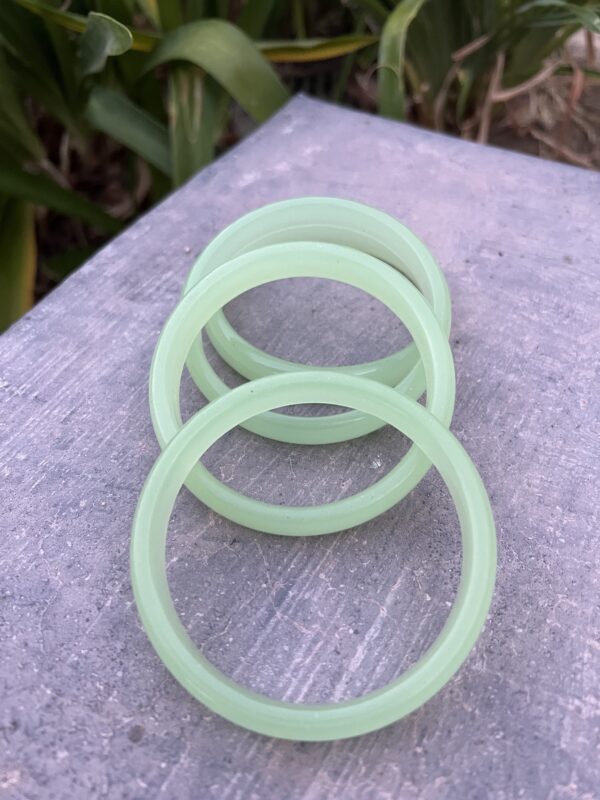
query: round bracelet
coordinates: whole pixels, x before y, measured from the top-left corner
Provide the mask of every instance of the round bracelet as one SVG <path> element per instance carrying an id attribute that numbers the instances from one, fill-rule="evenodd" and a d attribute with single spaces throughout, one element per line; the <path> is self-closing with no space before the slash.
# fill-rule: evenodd
<path id="1" fill-rule="evenodd" d="M 426 376 L 427 409 L 447 427 L 452 417 L 455 390 L 454 367 L 449 345 L 425 299 L 406 277 L 375 258 L 341 246 L 303 242 L 273 245 L 239 256 L 216 269 L 184 296 L 164 327 L 155 350 L 150 373 L 150 408 L 155 432 L 162 449 L 170 442 L 182 426 L 179 404 L 179 390 L 184 363 L 191 346 L 203 327 L 219 308 L 244 291 L 282 277 L 316 277 L 335 278 L 370 293 L 390 308 L 406 325 L 419 351 Z M 375 484 L 352 496 L 329 504 L 307 507 L 296 507 L 273 505 L 250 498 L 223 484 L 199 462 L 186 478 L 186 485 L 198 499 L 226 518 L 263 532 L 287 535 L 315 535 L 340 531 L 368 520 L 390 508 L 416 486 L 431 466 L 423 452 L 414 444 L 397 466 Z M 194 367 L 196 382 L 211 401 L 232 391 L 218 377 L 207 361 L 203 350 L 198 350 L 199 361 Z M 328 419 L 349 417 L 353 420 L 351 430 L 357 436 L 383 425 L 362 409 L 337 415 Z M 261 435 L 270 435 L 285 415 L 268 412 L 254 419 L 243 421 L 244 427 Z M 310 438 L 305 431 L 294 440 L 305 443 L 322 441 L 316 437 Z M 345 439 L 349 426 L 339 425 Z M 307 421 L 318 423 L 324 418 L 313 418 Z M 330 375 L 332 371 L 321 371 L 323 375 Z"/>
<path id="2" fill-rule="evenodd" d="M 267 245 L 295 241 L 316 241 L 347 246 L 376 257 L 397 269 L 413 282 L 429 302 L 445 335 L 450 333 L 450 298 L 445 278 L 425 245 L 409 230 L 387 214 L 357 202 L 325 197 L 308 197 L 274 203 L 243 216 L 219 234 L 207 247 L 196 261 L 187 279 L 184 293 L 217 267 L 236 256 Z M 316 368 L 277 358 L 255 347 L 237 333 L 220 309 L 207 326 L 208 335 L 217 351 L 230 366 L 246 378 L 253 379 L 270 374 Z M 417 398 L 424 392 L 424 377 L 412 343 L 395 354 L 369 363 L 333 368 L 343 373 L 362 375 L 390 385 L 397 385 L 401 393 Z M 281 422 L 282 433 L 272 432 L 271 438 L 296 443 L 302 431 L 315 429 L 311 419 L 302 418 L 292 423 L 289 417 Z M 352 433 L 344 434 L 339 429 L 340 421 L 325 417 L 319 421 L 319 443 L 337 442 L 351 437 Z M 188 356 L 188 366 L 195 380 L 201 368 L 201 343 L 194 343 Z"/>
<path id="3" fill-rule="evenodd" d="M 496 553 L 494 523 L 486 491 L 471 460 L 456 438 L 426 409 L 388 387 L 371 380 L 332 372 L 308 371 L 264 378 L 238 387 L 196 413 L 177 434 L 159 456 L 144 485 L 135 516 L 131 544 L 131 568 L 134 593 L 143 625 L 156 651 L 170 672 L 191 694 L 216 713 L 237 724 L 262 734 L 295 740 L 327 740 L 347 738 L 381 728 L 412 712 L 436 693 L 458 669 L 473 646 L 486 619 L 494 583 Z M 178 617 L 169 592 L 165 563 L 165 552 L 168 523 L 178 491 L 200 457 L 224 433 L 248 419 L 275 407 L 299 403 L 323 403 L 354 407 L 369 415 L 375 415 L 407 435 L 438 469 L 456 505 L 462 534 L 463 556 L 461 579 L 455 604 L 437 640 L 414 666 L 387 686 L 362 697 L 330 705 L 307 705 L 276 701 L 239 686 L 209 663 L 194 645 Z"/>
<path id="4" fill-rule="evenodd" d="M 404 275 L 376 258 L 343 246 L 311 242 L 290 242 L 252 250 L 225 263 L 236 265 L 236 290 L 226 302 L 251 287 L 285 277 L 323 277 L 347 283 L 368 292 L 393 310 L 414 336 L 408 324 L 414 307 L 428 330 L 435 330 L 435 340 L 446 339 L 439 326 L 426 300 Z M 346 441 L 382 428 L 382 423 L 357 411 L 351 411 L 324 417 L 303 417 L 273 413 L 266 414 L 263 419 L 247 423 L 244 427 L 264 437 L 295 444 L 323 444 Z M 195 343 L 194 360 L 187 359 L 187 366 L 196 384 L 208 399 L 214 399 L 230 389 L 216 374 L 206 359 L 200 338 Z M 422 394 L 426 384 L 421 360 L 417 359 L 416 365 L 396 387 L 399 392 L 415 399 Z M 248 283 L 244 272 L 253 268 L 266 254 L 273 254 L 278 261 L 278 267 L 270 272 L 271 276 L 256 283 Z M 388 296 L 391 291 L 396 295 L 400 289 L 410 300 L 410 308 L 399 311 L 390 306 Z M 189 294 L 198 297 L 198 285 L 203 293 L 208 280 L 225 265 L 212 272 L 185 295 L 180 306 Z M 318 269 L 310 274 L 300 269 L 305 258 L 318 259 Z M 383 292 L 375 293 L 371 286 L 386 286 Z M 350 263 L 353 267 L 354 279 L 348 280 Z M 447 341 L 443 346 L 451 361 L 451 353 Z"/>

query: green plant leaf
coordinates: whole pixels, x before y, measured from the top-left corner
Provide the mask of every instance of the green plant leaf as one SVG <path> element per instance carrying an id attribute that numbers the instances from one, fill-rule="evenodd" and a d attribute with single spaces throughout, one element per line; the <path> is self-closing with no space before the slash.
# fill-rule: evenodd
<path id="1" fill-rule="evenodd" d="M 169 99 L 168 108 L 173 180 L 175 186 L 180 185 L 213 159 L 215 150 L 215 134 L 217 123 L 218 97 L 219 87 L 211 77 L 195 66 L 178 66 L 171 70 L 169 78 Z"/>
<path id="2" fill-rule="evenodd" d="M 36 135 L 32 130 L 25 116 L 21 102 L 15 90 L 13 78 L 5 59 L 3 52 L 0 48 L 0 139 L 7 141 L 14 157 L 22 161 L 28 159 L 39 161 L 44 157 L 44 150 Z"/>
<path id="3" fill-rule="evenodd" d="M 256 39 L 262 36 L 270 16 L 275 6 L 276 0 L 247 0 L 240 13 L 237 24 L 250 38 Z"/>
<path id="4" fill-rule="evenodd" d="M 43 19 L 36 18 L 13 2 L 0 2 L 0 45 L 6 53 L 6 60 L 12 71 L 14 85 L 22 96 L 30 95 L 48 110 L 67 127 L 71 128 L 74 121 L 61 88 L 60 75 L 46 26 Z"/>
<path id="5" fill-rule="evenodd" d="M 0 331 L 4 330 L 30 308 L 33 302 L 36 267 L 36 253 L 35 230 L 33 208 L 27 203 L 15 198 L 0 197 Z"/>
<path id="6" fill-rule="evenodd" d="M 153 116 L 120 92 L 96 85 L 91 91 L 85 115 L 92 125 L 128 147 L 145 160 L 155 166 L 167 175 L 171 175 L 171 161 L 169 147 L 169 138 L 167 128 Z"/>
<path id="7" fill-rule="evenodd" d="M 104 68 L 108 57 L 121 55 L 131 49 L 133 38 L 131 32 L 127 27 L 109 16 L 95 12 L 89 12 L 85 30 L 79 41 L 78 55 L 81 74 L 85 76 L 101 72 Z"/>
<path id="8" fill-rule="evenodd" d="M 17 167 L 13 163 L 3 161 L 0 165 L 0 192 L 12 197 L 21 199 L 33 204 L 49 208 L 84 221 L 100 229 L 110 233 L 117 233 L 122 227 L 121 221 L 107 214 L 80 194 L 61 187 L 44 175 L 30 173 Z"/>
<path id="9" fill-rule="evenodd" d="M 556 28 L 537 28 L 528 23 L 522 25 L 520 29 L 521 35 L 511 42 L 511 47 L 507 49 L 507 64 L 505 68 L 502 82 L 504 87 L 510 87 L 518 84 L 531 77 L 543 67 L 545 59 L 552 55 L 570 35 L 571 31 L 563 32 L 559 34 Z M 481 66 L 477 70 L 481 75 Z"/>
<path id="10" fill-rule="evenodd" d="M 600 16 L 586 16 L 585 21 L 582 19 L 573 19 L 573 15 L 569 14 L 561 14 L 538 19 L 531 22 L 531 28 L 549 28 L 553 29 L 570 28 L 573 34 L 580 26 L 594 33 L 600 33 Z"/>
<path id="11" fill-rule="evenodd" d="M 380 43 L 378 65 L 378 97 L 380 114 L 397 119 L 405 119 L 406 114 L 405 103 L 404 72 L 404 62 L 407 31 L 411 23 L 423 5 L 426 0 L 401 0 L 388 18 L 383 28 Z"/>
<path id="12" fill-rule="evenodd" d="M 160 14 L 157 0 L 138 0 L 138 4 L 140 8 L 145 15 L 155 26 L 160 27 Z"/>
<path id="13" fill-rule="evenodd" d="M 495 9 L 500 6 L 500 0 L 467 0 L 457 3 L 435 0 L 424 4 L 411 22 L 406 34 L 405 63 L 410 62 L 410 75 L 406 74 L 407 81 L 420 100 L 418 112 L 421 119 L 434 124 L 435 112 L 434 108 L 440 92 L 453 65 L 453 53 L 461 47 L 473 41 L 479 33 L 489 33 L 491 22 L 479 32 L 479 26 L 483 24 L 482 20 L 490 8 Z M 508 5 L 515 0 L 503 0 L 504 4 Z"/>
<path id="14" fill-rule="evenodd" d="M 247 36 L 233 25 L 223 20 L 212 19 L 189 23 L 167 34 L 149 58 L 146 69 L 150 69 L 169 61 L 187 61 L 205 70 L 257 121 L 264 121 L 288 99 L 287 91 L 272 68 Z"/>
<path id="15" fill-rule="evenodd" d="M 40 20 L 43 24 L 52 48 L 58 66 L 58 78 L 56 82 L 59 90 L 64 98 L 67 106 L 73 109 L 78 107 L 79 91 L 79 78 L 77 66 L 77 53 L 72 40 L 72 34 L 67 30 L 53 23 L 44 20 Z M 32 20 L 28 20 L 30 24 Z"/>
<path id="16" fill-rule="evenodd" d="M 22 7 L 48 21 L 53 22 L 68 30 L 79 33 L 85 33 L 87 22 L 86 16 L 71 12 L 67 12 L 48 5 L 40 0 L 11 0 Z M 131 49 L 145 52 L 151 52 L 160 40 L 159 34 L 143 32 L 128 28 L 132 37 Z"/>
<path id="17" fill-rule="evenodd" d="M 390 13 L 384 2 L 380 0 L 356 0 L 356 4 L 362 8 L 366 13 L 372 15 L 374 19 L 384 24 Z"/>
<path id="18" fill-rule="evenodd" d="M 86 25 L 86 18 L 82 15 L 64 11 L 48 5 L 40 0 L 12 0 L 22 7 L 27 10 L 42 17 L 48 21 L 54 22 L 69 30 L 82 33 L 85 29 Z"/>
<path id="19" fill-rule="evenodd" d="M 283 40 L 275 40 L 258 42 L 257 45 L 265 57 L 272 62 L 304 62 L 319 61 L 338 57 L 352 53 L 377 42 L 379 37 L 368 35 L 348 34 L 328 39 L 320 38 L 287 41 Z"/>
<path id="20" fill-rule="evenodd" d="M 551 9 L 557 11 L 555 15 L 547 15 L 543 14 L 532 20 L 531 24 L 535 27 L 549 26 L 554 27 L 559 27 L 576 24 L 596 33 L 600 33 L 600 8 L 598 4 L 593 7 L 582 6 L 562 0 L 533 0 L 518 8 L 517 13 L 522 14 L 532 11 L 539 11 L 545 9 Z"/>
<path id="21" fill-rule="evenodd" d="M 456 101 L 456 106 L 455 110 L 457 125 L 462 124 L 465 116 L 474 79 L 472 70 L 466 69 L 459 69 L 457 75 L 457 79 L 460 87 Z"/>
<path id="22" fill-rule="evenodd" d="M 293 31 L 296 38 L 303 39 L 307 37 L 305 14 L 305 10 L 303 4 L 303 0 L 291 0 L 292 7 L 291 12 L 292 10 Z"/>
<path id="23" fill-rule="evenodd" d="M 179 27 L 183 24 L 183 17 L 180 0 L 157 0 L 159 14 L 158 15 L 160 27 L 164 32 L 169 31 Z"/>

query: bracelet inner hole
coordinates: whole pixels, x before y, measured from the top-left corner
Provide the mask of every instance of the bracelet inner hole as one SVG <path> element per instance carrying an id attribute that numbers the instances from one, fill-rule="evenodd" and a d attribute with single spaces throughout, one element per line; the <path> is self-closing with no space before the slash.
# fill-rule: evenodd
<path id="1" fill-rule="evenodd" d="M 255 499 L 270 503 L 297 506 L 309 506 L 332 502 L 357 493 L 378 481 L 396 465 L 410 447 L 410 440 L 390 425 L 371 434 L 342 443 L 314 446 L 290 445 L 258 436 L 241 429 L 230 431 L 204 454 L 202 462 L 219 480 L 234 489 Z"/>
<path id="2" fill-rule="evenodd" d="M 251 689 L 287 702 L 333 702 L 358 696 L 385 685 L 415 663 L 440 632 L 454 600 L 460 577 L 461 549 L 457 515 L 447 489 L 434 468 L 400 505 L 374 520 L 334 537 L 295 538 L 267 536 L 219 519 L 186 492 L 180 493 L 170 525 L 167 552 L 168 575 L 175 606 L 193 641 L 217 668 Z M 209 569 L 213 577 L 209 583 L 201 577 Z M 430 704 L 422 713 L 435 714 L 435 706 Z"/>
<path id="3" fill-rule="evenodd" d="M 289 278 L 273 282 L 249 291 L 229 303 L 225 309 L 226 317 L 237 332 L 251 343 L 272 355 L 288 360 L 315 366 L 337 366 L 361 363 L 391 355 L 410 343 L 411 339 L 405 327 L 391 311 L 379 301 L 361 290 L 336 281 L 317 278 Z"/>

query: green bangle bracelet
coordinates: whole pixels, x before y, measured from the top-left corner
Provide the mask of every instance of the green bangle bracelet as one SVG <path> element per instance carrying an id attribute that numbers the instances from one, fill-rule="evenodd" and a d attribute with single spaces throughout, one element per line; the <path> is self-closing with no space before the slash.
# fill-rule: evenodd
<path id="1" fill-rule="evenodd" d="M 271 204 L 243 216 L 219 234 L 207 247 L 196 261 L 187 279 L 184 293 L 217 267 L 239 255 L 267 245 L 296 241 L 314 241 L 348 246 L 384 261 L 408 277 L 420 290 L 431 306 L 445 335 L 449 335 L 451 310 L 448 288 L 442 272 L 426 247 L 411 231 L 387 214 L 357 202 L 325 197 L 306 197 Z M 255 347 L 237 333 L 220 309 L 206 326 L 209 338 L 223 359 L 242 376 L 253 379 L 271 374 L 317 368 L 280 359 Z M 266 437 L 293 443 L 332 443 L 354 438 L 382 426 L 372 422 L 369 428 L 355 426 L 356 416 L 351 414 L 333 419 L 327 416 L 316 419 L 285 417 L 276 428 L 262 432 Z M 333 369 L 342 373 L 362 375 L 396 387 L 400 392 L 417 400 L 425 389 L 423 372 L 412 343 L 395 354 L 372 362 Z M 192 346 L 186 362 L 196 383 L 203 367 L 200 340 Z"/>
<path id="2" fill-rule="evenodd" d="M 336 279 L 364 290 L 383 302 L 402 320 L 415 342 L 425 370 L 427 390 L 427 409 L 447 427 L 450 423 L 454 406 L 455 386 L 454 367 L 449 344 L 425 299 L 406 277 L 375 258 L 345 247 L 319 243 L 302 242 L 267 246 L 235 258 L 213 271 L 185 295 L 167 322 L 158 341 L 151 366 L 149 399 L 153 424 L 161 449 L 170 442 L 182 426 L 179 404 L 179 390 L 184 363 L 192 344 L 202 329 L 218 309 L 242 292 L 281 277 L 320 277 Z M 416 486 L 431 466 L 423 452 L 414 444 L 397 466 L 375 484 L 352 496 L 326 505 L 299 507 L 272 505 L 248 497 L 223 484 L 199 462 L 187 476 L 186 485 L 195 496 L 216 512 L 235 522 L 263 532 L 287 535 L 316 535 L 339 531 L 362 523 L 389 509 Z M 208 363 L 202 349 L 197 351 L 198 361 L 194 368 L 198 385 L 210 401 L 231 391 L 218 377 Z M 249 430 L 262 435 L 276 429 L 284 415 L 268 412 L 242 424 Z M 353 429 L 363 433 L 380 426 L 367 411 L 359 410 L 336 416 L 356 415 Z M 314 443 L 305 430 L 301 442 Z"/>
<path id="3" fill-rule="evenodd" d="M 324 277 L 348 283 L 362 289 L 388 305 L 387 292 L 395 286 L 402 287 L 404 292 L 411 292 L 412 304 L 418 306 L 423 317 L 427 316 L 427 327 L 441 332 L 436 319 L 423 296 L 403 274 L 391 268 L 376 258 L 343 246 L 311 242 L 290 242 L 252 250 L 228 262 L 238 265 L 238 284 L 245 283 L 243 271 L 256 263 L 256 254 L 277 253 L 280 260 L 280 267 L 268 281 L 286 277 Z M 295 444 L 323 444 L 345 441 L 365 435 L 382 427 L 382 423 L 357 411 L 350 411 L 330 416 L 309 418 L 273 413 L 266 414 L 263 419 L 247 423 L 244 427 L 264 437 Z M 206 360 L 200 338 L 197 339 L 193 361 L 187 360 L 187 366 L 196 384 L 209 400 L 225 393 L 229 388 L 216 374 Z M 423 364 L 417 359 L 417 364 L 396 388 L 400 392 L 416 399 L 424 391 Z M 319 253 L 321 267 L 318 273 L 291 273 L 288 263 L 299 265 L 298 254 Z M 369 287 L 378 280 L 369 276 L 383 269 L 391 276 L 386 293 L 375 294 Z M 360 267 L 356 282 L 347 280 L 347 265 L 351 262 Z M 214 270 L 202 282 L 201 286 L 222 267 Z M 227 301 L 240 294 L 247 289 L 238 289 Z M 407 318 L 395 311 L 404 323 L 408 326 Z M 186 294 L 191 294 L 197 290 L 197 285 Z M 190 343 L 186 358 L 194 344 Z"/>
<path id="4" fill-rule="evenodd" d="M 262 734 L 295 740 L 315 741 L 347 738 L 372 731 L 396 721 L 425 703 L 452 677 L 470 652 L 484 624 L 492 596 L 495 572 L 496 550 L 493 518 L 485 488 L 470 458 L 455 437 L 434 416 L 416 402 L 375 381 L 334 372 L 306 371 L 264 378 L 239 387 L 197 412 L 161 452 L 145 483 L 134 518 L 131 546 L 131 567 L 133 588 L 142 623 L 159 657 L 181 685 L 212 711 L 239 725 Z M 461 579 L 455 603 L 439 637 L 416 664 L 387 686 L 359 698 L 330 705 L 303 705 L 272 700 L 236 684 L 209 663 L 195 647 L 177 615 L 168 588 L 165 563 L 166 538 L 169 519 L 180 488 L 197 461 L 216 440 L 233 427 L 272 408 L 299 403 L 322 403 L 359 408 L 364 414 L 374 415 L 406 434 L 441 473 L 456 506 L 462 534 L 463 556 Z"/>

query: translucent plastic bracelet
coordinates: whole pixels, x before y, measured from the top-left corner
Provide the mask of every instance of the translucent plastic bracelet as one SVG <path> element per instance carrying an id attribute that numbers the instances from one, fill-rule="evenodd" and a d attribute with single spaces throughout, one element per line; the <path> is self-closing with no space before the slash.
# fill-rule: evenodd
<path id="1" fill-rule="evenodd" d="M 403 225 L 385 213 L 352 201 L 323 197 L 306 197 L 271 204 L 243 216 L 223 231 L 207 246 L 194 265 L 186 283 L 185 292 L 217 267 L 241 254 L 272 244 L 302 241 L 312 241 L 343 245 L 378 258 L 398 270 L 412 281 L 428 301 L 444 334 L 449 335 L 451 310 L 449 292 L 444 276 L 425 245 Z M 220 309 L 206 327 L 214 346 L 227 363 L 246 378 L 253 379 L 270 374 L 316 368 L 283 360 L 260 350 L 237 333 Z M 290 443 L 332 443 L 354 438 L 381 426 L 373 421 L 369 429 L 355 425 L 353 414 L 341 418 L 323 417 L 316 421 L 308 418 L 285 418 L 274 428 L 264 428 L 261 435 Z M 369 363 L 333 368 L 340 372 L 365 376 L 396 387 L 401 393 L 417 399 L 425 390 L 424 377 L 413 343 L 395 354 Z M 201 342 L 192 345 L 187 361 L 190 372 L 197 384 L 202 368 Z"/>
<path id="2" fill-rule="evenodd" d="M 145 483 L 134 519 L 131 547 L 132 584 L 141 619 L 154 648 L 170 672 L 192 695 L 216 713 L 237 724 L 266 735 L 295 740 L 327 740 L 347 738 L 378 729 L 405 716 L 431 698 L 459 668 L 476 641 L 486 619 L 494 583 L 496 553 L 494 524 L 486 491 L 471 460 L 456 438 L 425 407 L 372 380 L 337 373 L 307 371 L 259 379 L 237 388 L 195 413 L 159 456 Z M 297 403 L 323 403 L 353 407 L 389 423 L 412 439 L 426 458 L 437 467 L 450 492 L 457 509 L 462 534 L 463 556 L 461 579 L 456 601 L 439 637 L 416 664 L 389 685 L 359 698 L 330 705 L 306 705 L 275 701 L 236 684 L 207 661 L 192 642 L 177 615 L 169 592 L 165 566 L 165 549 L 168 524 L 176 496 L 196 462 L 217 439 L 237 425 L 272 408 Z"/>
<path id="3" fill-rule="evenodd" d="M 182 426 L 179 402 L 179 390 L 184 363 L 191 346 L 203 327 L 219 308 L 244 291 L 282 277 L 315 277 L 334 278 L 366 291 L 389 307 L 405 324 L 417 347 L 425 370 L 427 390 L 427 409 L 447 427 L 450 423 L 454 406 L 455 382 L 453 361 L 448 342 L 425 299 L 406 277 L 375 258 L 345 247 L 317 243 L 301 242 L 275 245 L 255 250 L 230 261 L 213 271 L 185 295 L 167 322 L 158 341 L 151 367 L 149 400 L 154 429 L 162 449 L 170 442 Z M 268 504 L 248 497 L 223 484 L 200 463 L 193 467 L 186 479 L 186 485 L 201 501 L 226 518 L 263 532 L 290 535 L 318 535 L 343 530 L 366 521 L 389 509 L 417 485 L 431 466 L 423 452 L 413 445 L 397 466 L 375 484 L 352 496 L 329 504 L 309 507 L 293 507 Z M 198 349 L 194 369 L 197 384 L 211 401 L 232 391 L 219 378 L 207 361 L 203 350 Z M 300 419 L 269 412 L 242 424 L 248 429 L 262 435 L 290 419 L 292 423 Z M 340 419 L 352 415 L 352 429 L 357 435 L 378 428 L 381 424 L 364 409 L 337 415 Z M 296 441 L 312 443 L 316 440 L 304 430 L 304 438 L 297 436 Z M 323 418 L 311 418 L 309 422 L 318 422 Z"/>

